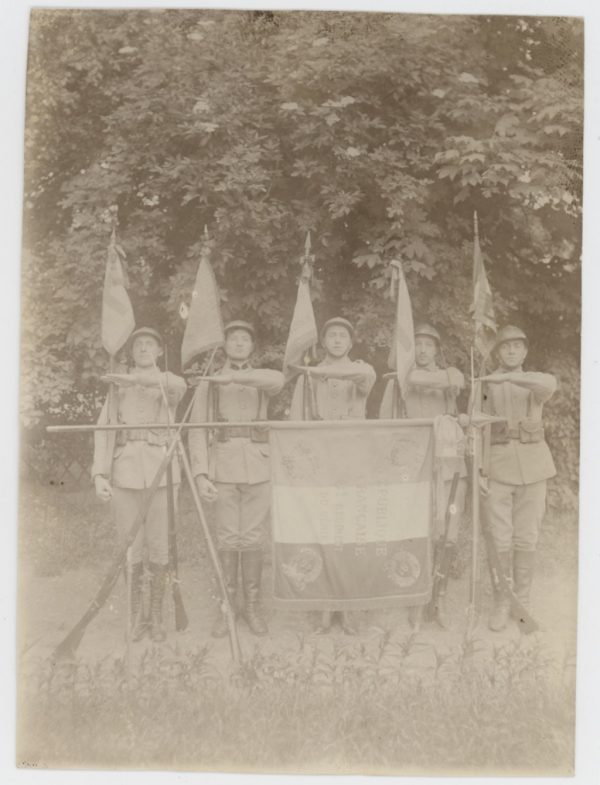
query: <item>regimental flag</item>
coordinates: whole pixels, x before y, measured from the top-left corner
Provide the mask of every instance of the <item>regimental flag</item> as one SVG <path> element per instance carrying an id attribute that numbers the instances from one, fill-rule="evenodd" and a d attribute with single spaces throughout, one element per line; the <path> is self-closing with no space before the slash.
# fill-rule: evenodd
<path id="1" fill-rule="evenodd" d="M 113 357 L 124 345 L 134 329 L 135 325 L 135 320 L 131 303 L 126 290 L 122 265 L 122 261 L 125 257 L 124 250 L 116 243 L 116 231 L 113 229 L 107 253 L 107 260 L 103 292 L 101 326 L 101 336 L 103 347 Z"/>
<path id="2" fill-rule="evenodd" d="M 224 330 L 220 307 L 220 297 L 215 277 L 208 256 L 208 243 L 205 242 L 201 257 L 190 305 L 187 314 L 187 319 L 181 349 L 182 367 L 186 366 L 197 356 L 224 343 Z"/>
<path id="3" fill-rule="evenodd" d="M 286 381 L 294 376 L 295 372 L 288 366 L 303 364 L 306 353 L 317 343 L 318 335 L 310 293 L 311 264 L 310 243 L 310 232 L 307 235 L 301 275 L 298 284 L 297 297 L 294 311 L 284 355 L 283 366 L 283 371 Z"/>
<path id="4" fill-rule="evenodd" d="M 388 360 L 389 367 L 396 372 L 400 389 L 404 395 L 407 378 L 414 365 L 415 357 L 414 328 L 411 302 L 401 263 L 395 260 L 391 262 L 392 268 L 392 297 L 396 299 L 396 317 L 392 342 Z"/>
<path id="5" fill-rule="evenodd" d="M 497 330 L 491 289 L 484 266 L 479 240 L 477 212 L 474 216 L 473 279 L 473 300 L 470 309 L 474 323 L 474 345 L 484 359 L 488 356 Z"/>
<path id="6" fill-rule="evenodd" d="M 270 428 L 272 478 L 273 566 L 273 598 L 276 606 L 292 609 L 365 609 L 374 607 L 422 604 L 430 599 L 431 585 L 430 527 L 432 518 L 433 426 L 380 426 L 374 421 L 372 427 L 323 425 L 320 429 L 304 429 L 290 425 Z"/>

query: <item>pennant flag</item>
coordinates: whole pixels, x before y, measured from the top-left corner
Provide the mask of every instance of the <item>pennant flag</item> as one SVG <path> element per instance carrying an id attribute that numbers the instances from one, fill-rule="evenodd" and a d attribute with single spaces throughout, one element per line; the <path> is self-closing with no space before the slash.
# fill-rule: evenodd
<path id="1" fill-rule="evenodd" d="M 491 288 L 489 284 L 484 266 L 479 240 L 477 212 L 474 216 L 473 280 L 473 300 L 470 309 L 474 323 L 474 344 L 483 358 L 488 357 L 497 329 L 495 318 Z"/>
<path id="2" fill-rule="evenodd" d="M 224 332 L 220 306 L 220 297 L 215 277 L 208 256 L 208 243 L 204 244 L 191 301 L 187 315 L 186 325 L 181 349 L 182 367 L 188 365 L 194 357 L 224 343 Z"/>
<path id="3" fill-rule="evenodd" d="M 107 260 L 102 303 L 101 336 L 103 347 L 113 357 L 123 346 L 135 328 L 135 320 L 131 303 L 126 290 L 122 266 L 122 260 L 126 257 L 121 247 L 117 245 L 115 228 L 113 229 L 107 253 Z"/>
<path id="4" fill-rule="evenodd" d="M 345 610 L 427 603 L 431 593 L 431 561 L 429 533 L 432 519 L 433 426 L 376 426 L 371 428 L 352 426 L 341 428 L 325 425 L 316 431 L 290 426 L 271 428 L 269 433 L 272 474 L 273 570 L 273 601 L 277 607 L 305 610 L 334 609 Z"/>
<path id="5" fill-rule="evenodd" d="M 396 317 L 393 338 L 388 360 L 389 367 L 396 372 L 400 388 L 403 393 L 408 375 L 413 367 L 415 360 L 414 327 L 411 302 L 401 262 L 395 260 L 391 262 L 392 268 L 392 297 L 396 299 Z"/>
<path id="6" fill-rule="evenodd" d="M 287 381 L 296 373 L 288 366 L 303 364 L 303 359 L 307 351 L 317 343 L 318 335 L 310 293 L 311 263 L 312 257 L 310 253 L 310 233 L 307 233 L 301 276 L 298 284 L 297 297 L 294 311 L 284 355 L 283 366 L 283 372 Z"/>

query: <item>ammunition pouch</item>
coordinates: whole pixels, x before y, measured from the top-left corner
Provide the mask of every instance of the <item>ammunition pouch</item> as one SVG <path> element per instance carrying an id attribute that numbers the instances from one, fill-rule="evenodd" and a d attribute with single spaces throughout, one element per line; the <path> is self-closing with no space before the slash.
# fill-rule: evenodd
<path id="1" fill-rule="evenodd" d="M 519 424 L 519 438 L 521 442 L 525 444 L 530 443 L 536 443 L 544 441 L 544 428 L 541 421 L 536 421 L 529 419 L 524 419 Z"/>
<path id="2" fill-rule="evenodd" d="M 493 445 L 509 443 L 512 439 L 524 444 L 536 443 L 544 441 L 544 429 L 542 423 L 538 420 L 525 419 L 520 421 L 516 428 L 510 428 L 506 422 L 500 422 L 492 423 L 491 428 L 491 444 Z"/>

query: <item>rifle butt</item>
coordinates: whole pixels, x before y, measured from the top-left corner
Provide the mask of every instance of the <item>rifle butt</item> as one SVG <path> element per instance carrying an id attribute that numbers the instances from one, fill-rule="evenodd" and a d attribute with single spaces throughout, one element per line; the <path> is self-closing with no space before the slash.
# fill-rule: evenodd
<path id="1" fill-rule="evenodd" d="M 53 663 L 64 662 L 74 660 L 77 649 L 81 642 L 87 625 L 74 627 L 69 634 L 61 641 L 54 650 L 50 658 Z"/>
<path id="2" fill-rule="evenodd" d="M 176 631 L 181 632 L 188 628 L 189 622 L 188 616 L 186 612 L 180 590 L 175 584 L 173 590 L 173 595 L 175 614 L 175 627 Z"/>

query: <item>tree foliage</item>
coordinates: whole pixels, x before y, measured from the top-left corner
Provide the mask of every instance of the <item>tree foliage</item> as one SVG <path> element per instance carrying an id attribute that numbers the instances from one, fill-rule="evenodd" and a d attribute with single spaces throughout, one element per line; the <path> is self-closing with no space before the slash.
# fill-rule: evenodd
<path id="1" fill-rule="evenodd" d="M 129 288 L 139 323 L 150 321 L 168 334 L 172 367 L 176 369 L 183 326 L 177 311 L 189 299 L 205 225 L 215 242 L 212 260 L 221 288 L 224 314 L 256 320 L 267 360 L 280 361 L 292 312 L 299 259 L 307 230 L 311 230 L 316 256 L 315 307 L 320 320 L 340 312 L 356 321 L 361 342 L 356 351 L 384 371 L 392 320 L 388 262 L 393 255 L 403 259 L 416 317 L 427 317 L 447 334 L 447 357 L 465 368 L 471 334 L 469 315 L 473 211 L 478 210 L 482 246 L 500 320 L 520 323 L 532 336 L 533 362 L 576 378 L 578 372 L 580 221 L 582 181 L 582 24 L 576 19 L 299 12 L 241 12 L 185 10 L 36 10 L 32 16 L 27 105 L 24 288 L 24 416 L 32 423 L 77 394 L 93 394 L 106 360 L 100 345 L 100 302 L 111 205 L 118 205 L 120 241 L 126 252 Z"/>

